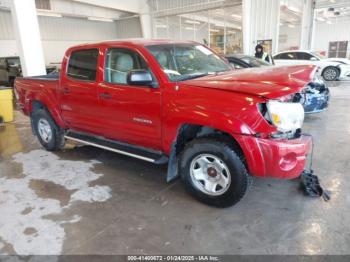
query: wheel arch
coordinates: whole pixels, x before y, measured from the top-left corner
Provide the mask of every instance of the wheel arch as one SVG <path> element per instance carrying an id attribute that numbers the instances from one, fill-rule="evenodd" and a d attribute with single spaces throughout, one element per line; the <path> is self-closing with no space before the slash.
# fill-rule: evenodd
<path id="1" fill-rule="evenodd" d="M 41 100 L 35 99 L 34 98 L 31 102 L 30 113 L 31 116 L 36 110 L 42 109 L 49 113 L 52 118 L 59 127 L 64 128 L 65 126 L 65 124 L 60 114 L 56 108 L 52 109 L 51 107 L 47 106 L 47 104 Z"/>
<path id="2" fill-rule="evenodd" d="M 227 132 L 220 129 L 215 128 L 203 125 L 184 123 L 179 128 L 175 139 L 171 146 L 168 165 L 167 180 L 169 182 L 173 180 L 179 176 L 178 171 L 178 157 L 186 145 L 188 143 L 193 140 L 197 138 L 205 137 L 219 140 L 229 144 L 232 149 L 237 153 L 242 160 L 246 166 L 246 163 L 243 151 L 240 145 L 236 139 L 232 135 Z"/>
<path id="3" fill-rule="evenodd" d="M 57 123 L 51 113 L 45 105 L 39 101 L 33 101 L 31 105 L 32 109 L 30 115 L 31 125 L 33 134 L 38 137 L 39 141 L 46 150 L 51 151 L 55 151 L 61 149 L 64 145 L 65 141 L 64 136 L 64 130 Z M 40 121 L 46 121 L 46 125 L 50 126 L 51 137 L 46 139 L 43 135 L 39 129 L 39 125 Z M 48 131 L 45 131 L 46 135 Z"/>

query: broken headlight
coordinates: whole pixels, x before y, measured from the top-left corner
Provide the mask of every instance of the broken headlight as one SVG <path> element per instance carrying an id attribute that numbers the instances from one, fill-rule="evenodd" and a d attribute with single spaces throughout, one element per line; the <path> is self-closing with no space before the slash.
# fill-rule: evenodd
<path id="1" fill-rule="evenodd" d="M 271 100 L 266 103 L 267 113 L 265 117 L 268 121 L 276 127 L 278 131 L 283 132 L 290 132 L 290 131 L 294 132 L 298 129 L 300 129 L 303 123 L 304 119 L 304 110 L 301 104 L 297 103 L 283 102 L 275 100 Z"/>

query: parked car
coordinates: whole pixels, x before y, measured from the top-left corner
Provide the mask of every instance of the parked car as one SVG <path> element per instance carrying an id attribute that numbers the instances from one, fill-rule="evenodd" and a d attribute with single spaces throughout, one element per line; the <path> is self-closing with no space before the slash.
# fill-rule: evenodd
<path id="1" fill-rule="evenodd" d="M 314 79 L 299 92 L 294 94 L 292 99 L 294 102 L 298 102 L 302 104 L 304 108 L 306 114 L 316 113 L 324 111 L 329 105 L 330 93 L 329 89 L 324 81 L 315 73 Z M 236 55 L 231 55 L 225 57 L 233 67 L 237 69 L 259 67 L 273 66 L 273 65 L 252 56 L 235 54 Z"/>
<path id="2" fill-rule="evenodd" d="M 233 67 L 237 69 L 243 68 L 260 67 L 271 66 L 274 65 L 267 62 L 260 59 L 256 58 L 253 56 L 246 55 L 240 54 L 236 54 L 232 55 L 229 55 L 225 57 Z"/>
<path id="3" fill-rule="evenodd" d="M 101 148 L 157 164 L 168 164 L 167 181 L 181 177 L 187 190 L 195 197 L 206 204 L 221 207 L 231 206 L 243 197 L 252 181 L 252 176 L 286 179 L 296 178 L 302 173 L 311 144 L 311 137 L 300 134 L 304 116 L 303 107 L 298 103 L 290 103 L 290 96 L 299 92 L 312 80 L 316 66 L 267 67 L 253 70 L 232 70 L 229 64 L 205 46 L 194 42 L 162 40 L 131 40 L 127 41 L 112 41 L 76 46 L 68 49 L 64 57 L 59 77 L 54 75 L 33 77 L 15 78 L 15 88 L 22 111 L 31 118 L 32 127 L 42 146 L 50 151 L 61 149 L 66 139 Z"/>
<path id="4" fill-rule="evenodd" d="M 9 57 L 1 57 L 0 60 L 0 85 L 10 86 L 12 87 L 14 83 L 15 78 L 21 76 L 22 76 L 22 71 L 21 67 L 20 58 L 17 56 L 13 56 Z M 57 69 L 56 68 L 55 66 L 47 66 L 46 68 L 46 72 L 49 73 Z"/>
<path id="5" fill-rule="evenodd" d="M 320 73 L 323 78 L 327 81 L 333 81 L 350 77 L 350 66 L 334 60 L 326 58 L 314 52 L 299 50 L 294 50 L 292 51 L 287 51 L 281 52 L 277 54 L 273 57 L 276 65 L 289 65 L 304 64 L 308 64 L 317 65 L 320 69 Z"/>
<path id="6" fill-rule="evenodd" d="M 21 76 L 20 60 L 19 57 L 4 57 L 0 58 L 0 85 L 11 86 L 13 86 L 14 80 L 17 76 Z"/>

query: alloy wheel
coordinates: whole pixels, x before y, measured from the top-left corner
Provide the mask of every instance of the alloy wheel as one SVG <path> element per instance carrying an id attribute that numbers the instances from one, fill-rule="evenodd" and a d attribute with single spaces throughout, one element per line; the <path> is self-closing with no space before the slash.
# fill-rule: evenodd
<path id="1" fill-rule="evenodd" d="M 194 158 L 191 163 L 190 168 L 190 173 L 191 179 L 195 187 L 204 193 L 208 195 L 216 196 L 224 194 L 228 189 L 231 183 L 231 175 L 229 169 L 223 160 L 217 156 L 210 154 L 201 154 Z"/>
<path id="2" fill-rule="evenodd" d="M 52 138 L 52 131 L 51 127 L 49 123 L 46 119 L 42 118 L 38 120 L 38 132 L 42 140 L 46 143 L 50 142 Z"/>

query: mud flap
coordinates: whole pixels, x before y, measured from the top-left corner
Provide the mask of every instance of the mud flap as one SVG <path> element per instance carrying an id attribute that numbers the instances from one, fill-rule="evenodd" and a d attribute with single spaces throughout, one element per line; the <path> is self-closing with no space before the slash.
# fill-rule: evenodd
<path id="1" fill-rule="evenodd" d="M 32 134 L 35 136 L 37 136 L 34 126 L 34 121 L 31 113 L 30 119 Z"/>
<path id="2" fill-rule="evenodd" d="M 176 142 L 174 142 L 171 147 L 171 152 L 169 158 L 168 164 L 167 179 L 167 183 L 174 181 L 179 175 L 178 172 L 178 159 L 176 151 Z"/>

